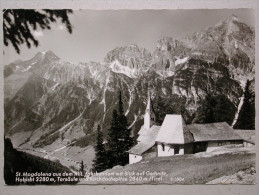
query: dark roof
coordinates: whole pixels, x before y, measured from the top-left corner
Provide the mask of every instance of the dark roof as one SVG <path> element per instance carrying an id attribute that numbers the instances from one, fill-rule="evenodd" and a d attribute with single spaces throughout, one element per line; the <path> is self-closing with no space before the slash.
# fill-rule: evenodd
<path id="1" fill-rule="evenodd" d="M 140 142 L 129 150 L 128 153 L 130 153 L 140 155 L 145 152 L 153 146 L 155 145 L 155 140 L 160 129 L 160 126 L 153 125 L 150 129 L 143 132 L 140 135 L 137 140 Z"/>
<path id="2" fill-rule="evenodd" d="M 235 130 L 236 133 L 247 142 L 255 144 L 255 130 L 243 130 L 237 129 L 239 130 Z"/>
<path id="3" fill-rule="evenodd" d="M 196 142 L 203 141 L 207 141 L 226 140 L 242 140 L 242 138 L 236 133 L 234 129 L 225 122 L 221 122 L 219 123 L 199 124 L 195 124 L 187 125 L 187 127 L 192 134 L 193 134 L 194 140 Z"/>

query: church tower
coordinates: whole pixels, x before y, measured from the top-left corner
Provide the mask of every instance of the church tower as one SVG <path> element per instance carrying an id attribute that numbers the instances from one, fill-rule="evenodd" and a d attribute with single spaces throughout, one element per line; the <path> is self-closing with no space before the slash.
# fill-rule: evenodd
<path id="1" fill-rule="evenodd" d="M 144 128 L 146 129 L 150 129 L 151 127 L 155 122 L 155 115 L 152 104 L 151 99 L 149 93 L 148 94 L 147 105 L 144 117 Z"/>

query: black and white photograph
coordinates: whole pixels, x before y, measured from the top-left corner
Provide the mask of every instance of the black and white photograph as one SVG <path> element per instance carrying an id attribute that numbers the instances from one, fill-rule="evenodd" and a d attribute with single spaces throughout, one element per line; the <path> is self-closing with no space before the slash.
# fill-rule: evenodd
<path id="1" fill-rule="evenodd" d="M 2 9 L 3 21 L 3 51 L 4 155 L 3 178 L 6 185 L 94 185 L 98 184 L 127 185 L 180 185 L 223 185 L 256 184 L 255 96 L 255 10 L 249 8 L 223 9 L 152 9 L 133 10 L 121 9 L 116 10 L 82 9 L 9 9 Z"/>

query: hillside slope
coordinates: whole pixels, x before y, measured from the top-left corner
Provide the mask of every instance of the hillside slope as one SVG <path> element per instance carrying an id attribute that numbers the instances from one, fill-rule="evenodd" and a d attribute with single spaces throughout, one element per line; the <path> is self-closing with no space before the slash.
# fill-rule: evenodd
<path id="1" fill-rule="evenodd" d="M 69 182 L 61 181 L 63 182 L 56 180 L 55 182 L 49 181 L 36 181 L 36 178 L 33 182 L 27 181 L 29 182 L 21 182 L 16 180 L 16 179 L 18 175 L 19 172 L 22 176 L 24 174 L 22 173 L 27 173 L 32 174 L 37 172 L 39 173 L 43 172 L 44 173 L 71 173 L 70 169 L 61 165 L 60 163 L 56 162 L 55 162 L 31 155 L 24 152 L 21 152 L 14 149 L 13 148 L 11 141 L 9 139 L 5 139 L 5 146 L 4 157 L 5 161 L 4 166 L 4 175 L 5 183 L 9 185 L 30 184 L 76 184 L 76 182 Z M 27 178 L 31 178 L 29 177 L 24 177 Z"/>
<path id="2" fill-rule="evenodd" d="M 225 148 L 209 153 L 199 153 L 195 154 L 166 157 L 161 157 L 146 159 L 141 162 L 121 167 L 119 166 L 109 170 L 102 172 L 103 176 L 94 176 L 90 178 L 86 178 L 81 184 L 131 184 L 203 184 L 220 177 L 234 174 L 241 170 L 251 169 L 251 167 L 255 168 L 255 153 L 254 149 L 248 148 Z M 108 181 L 108 177 L 118 179 L 118 181 Z M 105 177 L 104 181 L 98 181 L 98 179 L 104 177 Z M 247 184 L 251 184 L 256 181 L 251 181 Z M 125 179 L 123 182 L 121 178 Z"/>

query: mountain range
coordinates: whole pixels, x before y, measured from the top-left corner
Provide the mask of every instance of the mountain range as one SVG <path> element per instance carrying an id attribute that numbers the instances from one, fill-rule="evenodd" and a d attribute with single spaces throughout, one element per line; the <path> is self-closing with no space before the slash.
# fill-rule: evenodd
<path id="1" fill-rule="evenodd" d="M 101 124 L 105 136 L 110 124 L 113 109 L 117 107 L 119 90 L 122 94 L 124 110 L 129 122 L 129 126 L 132 130 L 132 135 L 136 135 L 142 124 L 148 95 L 150 93 L 155 112 L 159 114 L 184 109 L 184 118 L 187 123 L 191 123 L 195 112 L 206 95 L 211 92 L 215 94 L 225 94 L 235 107 L 238 116 L 238 109 L 242 103 L 241 98 L 247 79 L 252 81 L 251 90 L 254 90 L 255 72 L 255 30 L 233 15 L 215 25 L 201 31 L 179 39 L 165 37 L 157 41 L 155 51 L 151 52 L 134 44 L 127 46 L 118 47 L 108 52 L 103 62 L 72 63 L 62 60 L 51 51 L 38 52 L 32 59 L 24 61 L 19 60 L 4 66 L 4 85 L 5 135 L 11 139 L 15 147 L 31 149 L 40 148 L 51 152 L 70 144 L 69 147 L 93 145 L 97 125 Z"/>

